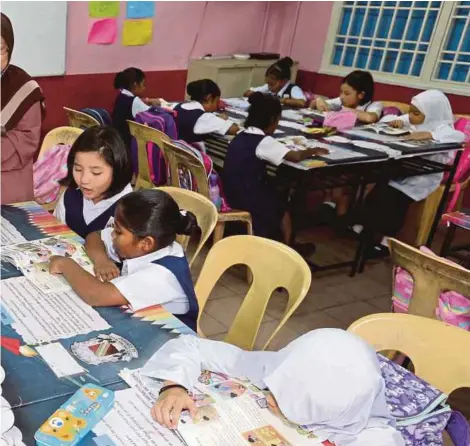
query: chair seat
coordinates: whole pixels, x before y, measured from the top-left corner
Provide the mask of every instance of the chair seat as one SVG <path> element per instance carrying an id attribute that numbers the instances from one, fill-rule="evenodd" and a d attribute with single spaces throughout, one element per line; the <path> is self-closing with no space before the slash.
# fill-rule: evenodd
<path id="1" fill-rule="evenodd" d="M 251 221 L 251 216 L 249 212 L 241 210 L 233 209 L 232 211 L 226 212 L 223 213 L 219 212 L 218 217 L 218 221 Z"/>

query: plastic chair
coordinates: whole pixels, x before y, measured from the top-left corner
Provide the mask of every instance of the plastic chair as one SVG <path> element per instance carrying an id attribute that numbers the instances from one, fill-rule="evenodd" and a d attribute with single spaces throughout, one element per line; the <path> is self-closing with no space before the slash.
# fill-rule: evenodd
<path id="1" fill-rule="evenodd" d="M 254 344 L 271 295 L 279 286 L 288 290 L 289 298 L 285 311 L 278 325 L 262 349 L 265 349 L 298 307 L 308 292 L 311 282 L 311 271 L 304 259 L 296 252 L 286 245 L 264 238 L 246 235 L 227 237 L 214 245 L 208 254 L 195 287 L 196 294 L 198 298 L 201 315 L 210 294 L 217 282 L 226 270 L 235 265 L 244 265 L 248 266 L 252 274 L 253 279 L 250 287 L 224 341 L 238 346 L 245 349 L 251 350 Z M 198 333 L 202 334 L 200 327 L 198 319 Z"/>
<path id="2" fill-rule="evenodd" d="M 399 351 L 407 355 L 414 364 L 415 374 L 448 395 L 454 390 L 464 387 L 470 387 L 470 336 L 468 332 L 460 328 L 452 326 L 440 321 L 432 320 L 418 316 L 406 314 L 379 313 L 364 317 L 355 322 L 347 330 L 356 334 L 374 346 L 376 351 L 391 350 Z"/>
<path id="3" fill-rule="evenodd" d="M 128 120 L 127 121 L 131 135 L 136 139 L 138 151 L 138 174 L 135 186 L 136 190 L 143 188 L 153 188 L 154 185 L 151 179 L 150 171 L 147 152 L 147 143 L 152 142 L 158 146 L 165 156 L 164 145 L 164 141 L 169 141 L 169 137 L 159 130 Z"/>
<path id="4" fill-rule="evenodd" d="M 180 209 L 190 211 L 196 216 L 198 225 L 201 231 L 201 235 L 199 243 L 194 253 L 189 261 L 190 267 L 216 226 L 218 213 L 214 204 L 207 198 L 196 192 L 184 189 L 172 187 L 161 187 L 157 189 L 167 192 L 174 199 L 180 208 Z M 190 237 L 185 235 L 178 235 L 178 241 L 186 252 Z"/>
<path id="5" fill-rule="evenodd" d="M 434 319 L 436 319 L 436 310 L 439 304 L 439 298 L 442 292 L 450 290 L 455 291 L 465 296 L 470 296 L 470 271 L 454 264 L 449 263 L 439 257 L 429 255 L 415 248 L 395 239 L 389 239 L 389 245 L 393 264 L 399 266 L 407 271 L 412 276 L 414 284 L 411 298 L 408 313 Z"/>
<path id="6" fill-rule="evenodd" d="M 67 116 L 68 122 L 71 127 L 77 127 L 83 129 L 100 125 L 100 123 L 94 118 L 85 113 L 72 109 L 65 107 L 63 107 Z"/>
<path id="7" fill-rule="evenodd" d="M 164 141 L 164 153 L 169 166 L 170 172 L 171 185 L 175 187 L 181 187 L 180 183 L 179 170 L 181 168 L 188 170 L 196 180 L 198 192 L 210 200 L 208 180 L 205 168 L 199 159 L 194 155 L 180 148 L 168 141 Z M 247 233 L 252 236 L 253 232 L 251 216 L 249 212 L 240 210 L 233 210 L 231 211 L 218 214 L 218 221 L 214 233 L 214 243 L 220 241 L 223 237 L 225 229 L 225 223 L 229 221 L 237 221 L 244 222 L 247 227 Z"/>

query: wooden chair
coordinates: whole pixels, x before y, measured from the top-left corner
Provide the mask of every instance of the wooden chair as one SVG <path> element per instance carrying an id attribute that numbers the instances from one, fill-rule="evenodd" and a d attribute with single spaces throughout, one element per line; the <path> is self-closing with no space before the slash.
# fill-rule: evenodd
<path id="1" fill-rule="evenodd" d="M 153 188 L 154 185 L 151 179 L 146 146 L 149 141 L 157 145 L 164 155 L 164 142 L 169 140 L 169 136 L 158 130 L 145 125 L 140 124 L 133 121 L 127 120 L 127 121 L 131 135 L 136 139 L 138 150 L 138 174 L 135 186 L 136 190 L 143 188 Z"/>
<path id="2" fill-rule="evenodd" d="M 249 267 L 253 278 L 251 285 L 224 341 L 249 350 L 253 348 L 265 311 L 272 293 L 279 287 L 285 288 L 288 292 L 289 298 L 285 311 L 278 325 L 262 349 L 265 349 L 301 303 L 308 291 L 311 283 L 311 272 L 306 262 L 297 252 L 285 245 L 268 239 L 246 235 L 227 237 L 214 245 L 208 254 L 195 287 L 196 294 L 199 302 L 201 315 L 210 294 L 217 282 L 226 270 L 235 265 L 245 265 Z M 202 334 L 199 324 L 198 319 L 198 333 Z"/>
<path id="3" fill-rule="evenodd" d="M 436 308 L 438 307 L 439 297 L 442 292 L 450 290 L 455 291 L 465 296 L 470 296 L 470 271 L 459 266 L 446 261 L 440 257 L 429 255 L 415 248 L 395 239 L 389 239 L 389 245 L 393 264 L 406 270 L 412 276 L 414 284 L 408 312 L 412 314 L 434 319 L 436 319 Z"/>
<path id="4" fill-rule="evenodd" d="M 195 179 L 197 184 L 198 192 L 209 199 L 209 188 L 207 176 L 205 168 L 199 159 L 193 154 L 180 148 L 168 141 L 164 141 L 164 148 L 165 156 L 169 166 L 170 171 L 171 185 L 175 187 L 181 187 L 179 173 L 179 169 L 183 168 L 190 172 Z M 218 214 L 218 221 L 214 233 L 214 244 L 223 238 L 225 227 L 225 223 L 229 221 L 237 221 L 245 223 L 247 227 L 247 233 L 252 236 L 253 232 L 251 216 L 249 212 L 238 210 L 231 210 L 233 211 Z"/>
<path id="5" fill-rule="evenodd" d="M 74 127 L 64 127 L 66 126 L 56 128 L 47 133 L 44 139 L 42 144 L 38 156 L 38 160 L 46 154 L 48 150 L 57 145 L 72 145 L 78 137 L 83 131 L 82 129 Z M 61 186 L 61 189 L 58 195 L 57 199 L 50 203 L 41 204 L 47 211 L 51 212 L 56 208 L 57 202 L 65 188 Z"/>
<path id="6" fill-rule="evenodd" d="M 180 208 L 191 212 L 196 216 L 199 227 L 201 231 L 201 237 L 195 252 L 189 260 L 190 267 L 216 226 L 218 215 L 215 205 L 208 199 L 199 193 L 184 189 L 172 187 L 160 187 L 159 189 L 168 193 L 177 203 Z M 178 235 L 178 241 L 186 252 L 190 237 L 183 235 Z"/>
<path id="7" fill-rule="evenodd" d="M 449 325 L 443 322 L 407 314 L 378 313 L 364 317 L 355 322 L 349 327 L 348 331 L 356 334 L 374 346 L 376 351 L 391 350 L 397 350 L 407 355 L 414 364 L 415 374 L 448 395 L 454 390 L 464 387 L 470 387 L 470 334 L 464 329 Z"/>
<path id="8" fill-rule="evenodd" d="M 65 107 L 63 107 L 67 116 L 67 118 L 71 127 L 76 127 L 84 129 L 91 127 L 98 126 L 101 124 L 96 119 L 82 112 Z"/>

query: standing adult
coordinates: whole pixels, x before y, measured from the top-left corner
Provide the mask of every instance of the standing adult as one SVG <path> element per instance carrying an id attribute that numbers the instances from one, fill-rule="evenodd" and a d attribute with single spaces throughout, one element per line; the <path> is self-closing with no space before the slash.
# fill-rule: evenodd
<path id="1" fill-rule="evenodd" d="M 1 204 L 33 200 L 33 165 L 34 157 L 39 147 L 42 120 L 44 108 L 42 91 L 37 83 L 22 69 L 10 63 L 14 45 L 14 36 L 12 24 L 8 17 L 1 12 Z"/>

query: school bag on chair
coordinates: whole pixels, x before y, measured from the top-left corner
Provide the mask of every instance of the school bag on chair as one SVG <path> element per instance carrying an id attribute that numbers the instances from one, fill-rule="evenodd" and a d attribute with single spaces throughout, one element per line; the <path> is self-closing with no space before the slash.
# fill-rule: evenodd
<path id="1" fill-rule="evenodd" d="M 137 114 L 135 121 L 141 124 L 146 125 L 162 132 L 172 139 L 177 139 L 178 137 L 176 126 L 173 113 L 158 107 L 152 107 L 147 111 Z M 162 152 L 158 146 L 151 142 L 148 142 L 146 147 L 151 181 L 157 186 L 167 185 L 167 166 Z M 138 165 L 137 142 L 133 137 L 131 147 L 131 157 L 134 174 L 138 174 Z"/>
<path id="2" fill-rule="evenodd" d="M 102 126 L 110 126 L 112 125 L 112 121 L 108 111 L 106 109 L 102 108 L 84 108 L 80 110 L 80 111 L 92 117 L 98 121 Z"/>

